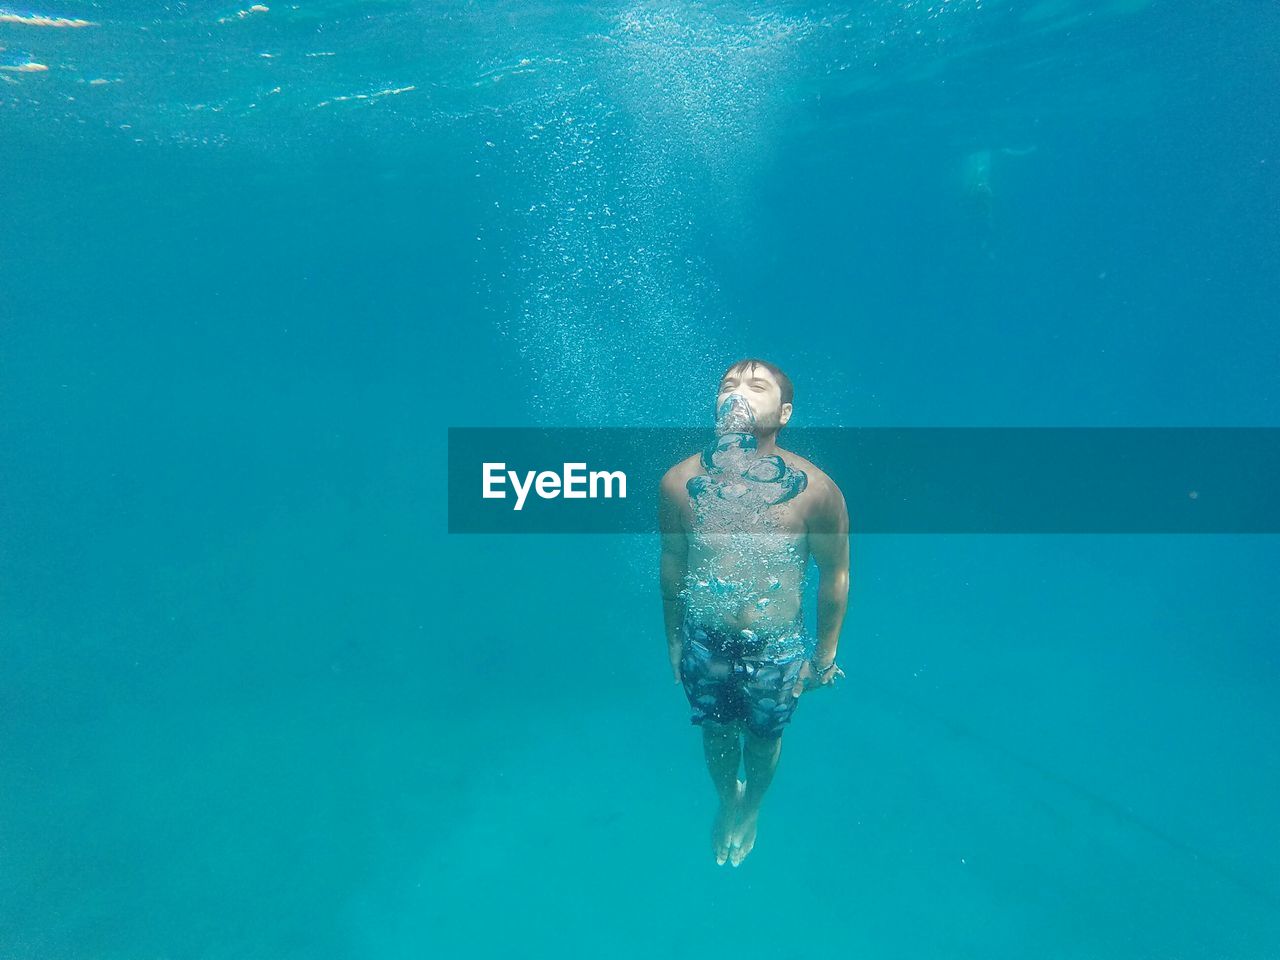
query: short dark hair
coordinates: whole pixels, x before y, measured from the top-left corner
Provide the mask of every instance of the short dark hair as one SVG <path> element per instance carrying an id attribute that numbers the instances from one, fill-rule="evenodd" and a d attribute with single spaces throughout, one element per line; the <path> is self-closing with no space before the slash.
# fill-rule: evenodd
<path id="1" fill-rule="evenodd" d="M 765 360 L 757 358 L 744 358 L 730 365 L 722 375 L 721 382 L 731 373 L 748 368 L 762 367 L 774 376 L 780 387 L 781 403 L 793 403 L 794 389 L 791 379 L 777 366 Z"/>

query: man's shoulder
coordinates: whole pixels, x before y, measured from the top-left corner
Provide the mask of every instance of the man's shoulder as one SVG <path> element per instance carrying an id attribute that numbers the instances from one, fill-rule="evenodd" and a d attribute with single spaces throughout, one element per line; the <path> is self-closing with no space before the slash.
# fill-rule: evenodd
<path id="1" fill-rule="evenodd" d="M 700 454 L 695 453 L 676 463 L 665 472 L 661 481 L 661 489 L 667 492 L 676 492 L 684 490 L 687 483 L 690 478 L 702 472 Z"/>
<path id="2" fill-rule="evenodd" d="M 779 448 L 779 453 L 792 469 L 803 471 L 807 478 L 805 491 L 800 498 L 808 515 L 814 518 L 828 517 L 833 518 L 840 516 L 845 509 L 843 494 L 836 483 L 826 472 L 806 458 L 787 450 Z"/>
<path id="3" fill-rule="evenodd" d="M 806 473 L 808 481 L 806 490 L 824 494 L 839 493 L 839 488 L 828 474 L 811 461 L 791 451 L 779 448 L 779 453 L 790 468 Z"/>

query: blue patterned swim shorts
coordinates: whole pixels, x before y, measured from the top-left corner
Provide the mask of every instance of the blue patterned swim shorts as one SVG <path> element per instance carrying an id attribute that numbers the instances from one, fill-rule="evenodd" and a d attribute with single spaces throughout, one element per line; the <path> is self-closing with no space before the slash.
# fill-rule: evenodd
<path id="1" fill-rule="evenodd" d="M 692 709 L 691 724 L 700 725 L 707 719 L 720 723 L 742 723 L 751 733 L 763 738 L 778 737 L 790 720 L 800 698 L 792 693 L 806 658 L 805 651 L 794 652 L 782 659 L 759 658 L 750 644 L 744 644 L 738 631 L 717 631 L 685 624 L 683 635 L 683 647 L 680 666 L 682 684 Z"/>

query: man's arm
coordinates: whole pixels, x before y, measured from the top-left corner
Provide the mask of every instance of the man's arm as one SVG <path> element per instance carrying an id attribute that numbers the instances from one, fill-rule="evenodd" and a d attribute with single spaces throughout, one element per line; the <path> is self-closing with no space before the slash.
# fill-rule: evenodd
<path id="1" fill-rule="evenodd" d="M 660 582 L 663 601 L 665 627 L 669 657 L 675 683 L 680 683 L 680 663 L 682 652 L 681 626 L 684 615 L 684 600 L 682 594 L 686 578 L 688 559 L 688 546 L 686 533 L 681 518 L 680 497 L 685 493 L 674 468 L 661 481 L 659 496 L 659 527 L 661 538 Z"/>
<path id="2" fill-rule="evenodd" d="M 837 486 L 828 479 L 822 500 L 817 504 L 809 525 L 810 550 L 815 559 L 819 572 L 817 625 L 818 631 L 815 667 L 820 670 L 834 661 L 847 606 L 850 576 L 849 519 L 844 498 Z"/>

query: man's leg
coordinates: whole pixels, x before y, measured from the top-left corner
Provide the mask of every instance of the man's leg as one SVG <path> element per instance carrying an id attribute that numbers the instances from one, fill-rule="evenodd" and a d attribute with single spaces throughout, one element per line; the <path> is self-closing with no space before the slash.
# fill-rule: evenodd
<path id="1" fill-rule="evenodd" d="M 758 817 L 763 798 L 773 778 L 780 756 L 782 736 L 762 737 L 746 731 L 743 751 L 746 774 L 745 788 L 737 824 L 734 830 L 730 845 L 730 860 L 734 866 L 738 866 L 751 850 L 755 841 Z"/>
<path id="2" fill-rule="evenodd" d="M 712 837 L 717 863 L 722 864 L 727 860 L 742 793 L 738 779 L 738 772 L 741 761 L 741 748 L 738 726 L 734 724 L 721 724 L 707 718 L 702 724 L 705 760 L 714 786 L 720 799 L 720 805 L 713 826 Z"/>

